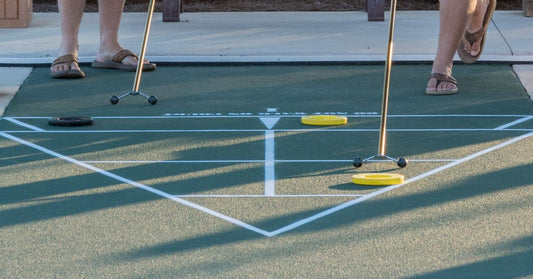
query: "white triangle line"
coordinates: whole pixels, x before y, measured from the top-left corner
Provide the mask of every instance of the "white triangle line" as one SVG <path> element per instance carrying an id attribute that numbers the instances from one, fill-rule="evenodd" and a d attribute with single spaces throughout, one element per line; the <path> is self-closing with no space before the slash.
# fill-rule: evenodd
<path id="1" fill-rule="evenodd" d="M 303 219 L 273 231 L 269 232 L 246 223 L 239 220 L 183 199 L 177 197 L 143 184 L 128 179 L 98 168 L 88 164 L 45 148 L 11 135 L 4 132 L 0 132 L 0 136 L 17 142 L 63 160 L 67 161 L 109 177 L 153 193 L 217 217 L 244 228 L 250 230 L 268 237 L 272 237 L 304 225 L 316 220 L 372 198 L 382 194 L 443 171 L 486 154 L 510 145 L 527 138 L 533 136 L 533 132 L 522 135 L 470 155 L 407 180 L 401 184 L 389 186 L 373 192 L 362 197 L 346 202 L 314 215 Z"/>
<path id="2" fill-rule="evenodd" d="M 261 117 L 259 118 L 262 122 L 268 129 L 272 129 L 277 123 L 280 119 L 280 117 Z"/>

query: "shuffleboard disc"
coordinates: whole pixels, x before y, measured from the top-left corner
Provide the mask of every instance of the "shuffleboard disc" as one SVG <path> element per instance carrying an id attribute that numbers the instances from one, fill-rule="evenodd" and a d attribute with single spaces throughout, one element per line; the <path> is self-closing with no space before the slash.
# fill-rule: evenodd
<path id="1" fill-rule="evenodd" d="M 403 183 L 404 179 L 404 176 L 399 174 L 375 173 L 363 173 L 357 174 L 352 176 L 352 183 L 360 185 L 379 186 L 394 185 Z"/>
<path id="2" fill-rule="evenodd" d="M 85 126 L 92 125 L 94 120 L 90 117 L 84 116 L 69 116 L 67 117 L 58 117 L 50 118 L 49 121 L 49 125 L 54 126 L 72 127 L 77 126 Z"/>
<path id="3" fill-rule="evenodd" d="M 307 115 L 301 117 L 301 122 L 302 124 L 311 125 L 323 126 L 338 125 L 343 125 L 347 123 L 347 117 L 345 116 L 333 115 Z"/>

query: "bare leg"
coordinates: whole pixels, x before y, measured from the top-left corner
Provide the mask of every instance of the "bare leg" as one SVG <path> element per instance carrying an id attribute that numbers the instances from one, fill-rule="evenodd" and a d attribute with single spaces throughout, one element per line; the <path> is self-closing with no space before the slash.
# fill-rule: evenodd
<path id="1" fill-rule="evenodd" d="M 58 5 L 61 21 L 61 40 L 59 52 L 60 56 L 68 54 L 73 54 L 76 58 L 78 55 L 78 38 L 79 30 L 83 14 L 83 10 L 85 5 L 85 0 L 58 0 Z M 79 69 L 78 63 L 71 63 L 69 66 L 68 63 L 62 63 L 51 67 L 51 72 L 58 72 L 68 70 L 70 65 L 71 69 Z"/>
<path id="2" fill-rule="evenodd" d="M 100 44 L 96 60 L 100 62 L 112 59 L 114 55 L 122 49 L 122 47 L 119 42 L 118 34 L 123 8 L 124 8 L 125 0 L 99 0 L 100 28 Z M 122 60 L 122 63 L 130 65 L 137 65 L 137 60 L 135 57 L 129 56 Z M 148 64 L 148 61 L 144 62 Z"/>
<path id="3" fill-rule="evenodd" d="M 437 52 L 432 69 L 432 73 L 439 73 L 452 76 L 453 58 L 458 46 L 462 39 L 470 18 L 474 11 L 476 0 L 441 0 L 440 5 L 440 19 L 439 36 Z M 428 81 L 427 90 L 449 90 L 458 88 L 453 83 L 447 82 L 441 82 L 438 87 L 436 87 L 437 81 L 434 77 Z"/>

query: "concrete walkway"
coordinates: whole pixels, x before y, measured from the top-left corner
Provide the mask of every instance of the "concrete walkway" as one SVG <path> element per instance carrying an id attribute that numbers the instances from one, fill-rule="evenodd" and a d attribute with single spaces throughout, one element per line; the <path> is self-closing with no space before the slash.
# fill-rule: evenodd
<path id="1" fill-rule="evenodd" d="M 154 13 L 146 55 L 151 61 L 173 63 L 192 62 L 361 62 L 384 61 L 387 49 L 388 29 L 388 12 L 385 22 L 368 22 L 366 12 L 235 12 L 231 13 L 186 13 L 181 16 L 183 22 L 163 23 L 161 13 Z M 34 13 L 29 29 L 0 29 L 0 110 L 0 114 L 31 69 L 24 66 L 49 65 L 56 56 L 60 38 L 58 13 Z M 523 17 L 522 11 L 496 11 L 489 29 L 484 52 L 480 60 L 522 64 L 514 68 L 524 85 L 532 96 L 533 68 L 529 64 L 533 63 L 533 35 L 533 17 Z M 396 16 L 393 61 L 431 62 L 436 52 L 438 29 L 438 11 L 399 11 Z M 97 51 L 99 39 L 98 28 L 98 14 L 88 13 L 84 15 L 80 33 L 80 62 L 85 63 L 92 61 Z M 146 13 L 126 13 L 123 17 L 120 33 L 121 42 L 124 47 L 138 52 L 143 38 Z M 15 70 L 4 66 L 17 66 Z"/>

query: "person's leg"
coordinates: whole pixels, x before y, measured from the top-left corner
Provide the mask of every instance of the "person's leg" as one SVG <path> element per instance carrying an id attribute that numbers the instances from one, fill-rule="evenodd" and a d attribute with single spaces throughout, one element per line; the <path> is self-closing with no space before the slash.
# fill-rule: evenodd
<path id="1" fill-rule="evenodd" d="M 85 5 L 85 0 L 58 0 L 58 6 L 61 23 L 61 39 L 59 51 L 59 56 L 68 55 L 72 55 L 77 58 L 78 56 L 78 38 L 79 30 L 83 14 L 83 10 Z M 70 69 L 79 70 L 78 64 L 74 62 L 67 63 L 61 63 L 51 66 L 51 73 L 55 73 L 65 71 Z"/>
<path id="2" fill-rule="evenodd" d="M 452 76 L 453 58 L 458 46 L 462 39 L 468 23 L 476 5 L 476 0 L 440 0 L 440 20 L 439 35 L 437 53 L 433 62 L 432 73 L 436 73 L 443 74 L 448 76 Z M 450 82 L 443 81 L 437 86 L 437 78 L 430 78 L 427 87 L 427 91 L 444 91 L 457 89 L 456 85 Z"/>
<path id="3" fill-rule="evenodd" d="M 478 0 L 474 11 L 471 18 L 470 22 L 465 30 L 471 33 L 475 33 L 483 28 L 484 19 L 489 5 L 489 0 Z M 481 49 L 481 39 L 475 42 L 470 42 L 463 37 L 462 43 L 464 44 L 464 49 L 472 56 L 477 56 Z"/>
<path id="4" fill-rule="evenodd" d="M 118 33 L 122 14 L 125 2 L 125 0 L 98 0 L 100 20 L 100 46 L 95 60 L 99 62 L 109 61 L 120 51 L 123 49 L 119 42 Z M 130 65 L 137 65 L 137 58 L 133 56 L 126 56 L 122 61 L 123 64 Z M 149 62 L 145 60 L 145 64 Z"/>

